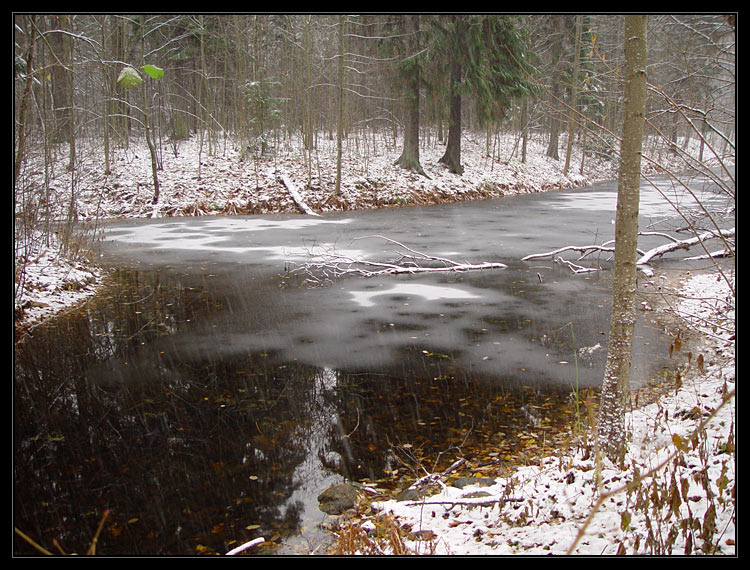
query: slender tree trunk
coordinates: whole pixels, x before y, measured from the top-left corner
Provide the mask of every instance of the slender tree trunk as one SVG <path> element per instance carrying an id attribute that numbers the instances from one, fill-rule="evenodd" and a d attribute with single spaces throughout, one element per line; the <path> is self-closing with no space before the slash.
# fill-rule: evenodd
<path id="1" fill-rule="evenodd" d="M 573 80 L 571 85 L 570 112 L 568 120 L 568 137 L 564 170 L 564 174 L 567 175 L 570 165 L 572 150 L 576 132 L 576 112 L 577 102 L 578 82 L 580 62 L 580 48 L 582 29 L 582 15 L 576 15 L 576 28 L 575 51 Z"/>
<path id="2" fill-rule="evenodd" d="M 146 84 L 145 81 L 142 88 L 144 111 L 144 127 L 146 140 L 150 155 L 152 170 L 152 177 L 154 185 L 154 196 L 152 200 L 152 204 L 157 204 L 160 196 L 160 185 L 157 172 L 158 168 L 157 165 L 156 150 L 153 142 L 151 130 L 150 120 L 149 116 L 150 112 L 147 100 L 146 89 Z"/>
<path id="3" fill-rule="evenodd" d="M 24 156 L 26 136 L 25 130 L 26 116 L 26 112 L 33 79 L 32 66 L 34 51 L 34 45 L 36 33 L 36 15 L 31 15 L 31 20 L 29 45 L 26 58 L 26 80 L 22 99 L 19 111 L 16 155 L 14 169 L 14 187 L 16 186 Z"/>
<path id="4" fill-rule="evenodd" d="M 339 16 L 339 50 L 338 73 L 338 114 L 337 137 L 336 185 L 335 190 L 336 195 L 341 194 L 341 174 L 343 127 L 344 89 L 344 33 L 345 21 L 344 16 Z"/>
<path id="5" fill-rule="evenodd" d="M 562 64 L 561 58 L 562 50 L 562 38 L 564 31 L 564 16 L 556 16 L 557 32 L 553 48 L 553 57 L 555 61 L 555 69 L 552 81 L 552 97 L 551 104 L 554 109 L 550 117 L 550 138 L 546 154 L 549 157 L 559 161 L 559 153 L 558 149 L 560 125 L 560 118 L 559 114 L 560 104 L 559 100 L 562 96 L 561 81 L 561 77 L 562 73 L 560 68 Z"/>
<path id="6" fill-rule="evenodd" d="M 199 36 L 201 72 L 198 81 L 198 85 L 196 103 L 198 107 L 198 111 L 197 115 L 201 118 L 199 126 L 200 131 L 199 138 L 197 177 L 201 181 L 201 173 L 202 157 L 206 124 L 206 108 L 207 102 L 204 104 L 205 71 L 204 43 L 205 29 L 203 16 L 201 15 L 198 20 L 200 28 Z"/>
<path id="7" fill-rule="evenodd" d="M 629 384 L 633 336 L 636 314 L 635 304 L 636 280 L 636 253 L 638 225 L 640 169 L 646 94 L 646 16 L 630 15 L 625 17 L 625 97 L 615 234 L 615 268 L 608 354 L 599 408 L 598 434 L 599 447 L 614 463 L 623 463 L 625 448 L 624 410 Z"/>
<path id="8" fill-rule="evenodd" d="M 53 139 L 53 143 L 69 142 L 72 130 L 72 121 L 71 117 L 72 103 L 70 99 L 69 76 L 72 73 L 68 56 L 72 40 L 70 36 L 60 32 L 49 34 L 48 44 L 51 48 L 53 62 L 51 72 L 54 118 L 55 122 Z M 69 21 L 69 16 L 65 15 L 54 16 L 53 25 L 58 29 L 63 30 L 67 28 Z"/>
<path id="9" fill-rule="evenodd" d="M 304 74 L 305 80 L 303 86 L 304 93 L 303 98 L 304 102 L 303 117 L 303 138 L 305 150 L 312 150 L 314 141 L 313 132 L 312 88 L 312 42 L 311 38 L 312 16 L 307 16 L 303 31 L 304 66 L 305 70 Z"/>
<path id="10" fill-rule="evenodd" d="M 107 64 L 103 60 L 101 64 L 102 80 L 102 115 L 103 137 L 104 167 L 104 172 L 105 176 L 109 176 L 110 172 L 110 107 L 111 92 L 110 94 L 111 79 Z M 108 16 L 104 15 L 101 21 L 101 42 L 102 60 L 109 59 L 106 26 Z"/>
<path id="11" fill-rule="evenodd" d="M 522 163 L 526 164 L 527 160 L 527 152 L 528 130 L 528 101 L 526 97 L 524 97 L 521 108 L 522 138 Z"/>
<path id="12" fill-rule="evenodd" d="M 152 172 L 152 177 L 154 185 L 154 195 L 152 201 L 153 204 L 157 204 L 160 196 L 160 185 L 157 172 L 158 169 L 155 144 L 154 146 L 150 114 L 149 96 L 147 94 L 147 83 L 145 80 L 142 85 L 144 124 L 145 136 L 151 160 Z M 144 18 L 142 14 L 140 17 L 140 24 L 142 31 L 144 28 Z M 141 38 L 142 46 L 145 39 L 145 34 L 141 34 Z M 145 53 L 145 48 L 142 52 Z"/>

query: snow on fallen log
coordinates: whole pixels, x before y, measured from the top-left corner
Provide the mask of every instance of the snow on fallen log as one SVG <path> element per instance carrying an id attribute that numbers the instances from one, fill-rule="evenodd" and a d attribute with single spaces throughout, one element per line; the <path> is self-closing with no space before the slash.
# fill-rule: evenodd
<path id="1" fill-rule="evenodd" d="M 735 236 L 735 228 L 724 230 L 717 232 L 709 231 L 688 239 L 673 242 L 659 246 L 648 251 L 637 260 L 637 265 L 647 265 L 654 257 L 659 257 L 667 253 L 681 249 L 688 249 L 694 245 L 713 239 L 731 237 Z"/>
<path id="2" fill-rule="evenodd" d="M 319 214 L 313 211 L 305 202 L 300 195 L 297 189 L 291 180 L 286 175 L 281 175 L 279 178 L 287 189 L 299 209 L 305 214 L 315 216 L 319 216 Z"/>
<path id="3" fill-rule="evenodd" d="M 589 253 L 597 251 L 614 253 L 615 247 L 608 247 L 604 245 L 587 245 L 585 246 L 566 246 L 547 252 L 528 255 L 522 258 L 522 261 L 528 261 L 534 259 L 549 257 L 554 257 L 561 253 L 568 251 L 576 251 L 583 254 L 579 259 L 586 257 Z"/>
<path id="4" fill-rule="evenodd" d="M 386 275 L 444 272 L 457 272 L 507 268 L 506 264 L 498 262 L 468 263 L 455 261 L 450 259 L 431 255 L 411 248 L 395 240 L 378 235 L 360 237 L 355 239 L 379 238 L 397 246 L 399 258 L 389 261 L 370 260 L 341 253 L 331 248 L 318 246 L 308 252 L 309 261 L 286 270 L 288 275 L 301 274 L 306 275 L 308 283 L 322 284 L 347 275 L 353 275 L 367 278 Z"/>
<path id="5" fill-rule="evenodd" d="M 249 541 L 231 550 L 226 553 L 227 556 L 232 556 L 237 554 L 264 542 L 266 541 L 262 536 L 257 538 Z"/>
<path id="6" fill-rule="evenodd" d="M 653 272 L 648 265 L 650 261 L 667 253 L 691 247 L 711 239 L 723 239 L 735 236 L 735 227 L 717 232 L 709 231 L 688 239 L 680 240 L 662 232 L 639 232 L 639 235 L 660 236 L 669 239 L 670 242 L 647 251 L 637 250 L 639 257 L 637 264 L 638 269 L 648 275 L 652 276 Z M 615 240 L 611 240 L 601 245 L 570 246 L 564 246 L 548 252 L 532 254 L 523 257 L 522 261 L 544 258 L 552 258 L 553 262 L 567 265 L 575 274 L 598 271 L 598 268 L 588 268 L 574 263 L 563 258 L 560 254 L 571 251 L 579 252 L 581 254 L 577 261 L 581 260 L 595 252 L 603 252 L 614 253 L 615 249 L 612 245 Z M 731 255 L 731 249 L 725 249 L 718 252 L 710 253 L 706 256 L 687 259 L 698 259 L 708 257 L 717 257 Z"/>

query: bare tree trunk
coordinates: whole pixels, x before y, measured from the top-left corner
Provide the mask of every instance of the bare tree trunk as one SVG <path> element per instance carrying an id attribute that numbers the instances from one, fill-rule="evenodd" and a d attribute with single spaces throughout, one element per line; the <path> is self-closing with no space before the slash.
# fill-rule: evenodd
<path id="1" fill-rule="evenodd" d="M 549 157 L 559 161 L 559 153 L 558 149 L 560 125 L 560 100 L 562 96 L 562 90 L 561 86 L 562 78 L 561 64 L 562 44 L 562 37 L 564 30 L 564 21 L 562 16 L 556 16 L 556 20 L 557 32 L 555 36 L 555 42 L 553 45 L 553 56 L 555 63 L 555 68 L 552 80 L 552 85 L 551 89 L 552 97 L 551 104 L 554 109 L 550 115 L 550 138 L 546 154 Z"/>
<path id="2" fill-rule="evenodd" d="M 104 168 L 104 175 L 110 176 L 110 101 L 111 97 L 110 88 L 112 84 L 111 78 L 111 74 L 108 70 L 108 65 L 103 61 L 109 58 L 106 29 L 106 25 L 108 16 L 104 15 L 100 23 L 102 60 L 101 66 L 102 80 L 102 116 L 103 138 Z"/>
<path id="3" fill-rule="evenodd" d="M 583 16 L 579 14 L 575 16 L 576 22 L 575 58 L 573 78 L 571 86 L 570 108 L 570 114 L 568 120 L 568 137 L 564 170 L 564 174 L 567 175 L 570 165 L 572 151 L 576 130 L 576 112 L 577 102 L 578 82 L 580 62 L 580 48 L 582 28 L 582 20 Z"/>
<path id="4" fill-rule="evenodd" d="M 55 122 L 53 140 L 56 143 L 69 142 L 73 127 L 71 118 L 73 105 L 70 96 L 70 75 L 72 74 L 71 61 L 69 57 L 72 51 L 72 38 L 61 31 L 57 31 L 49 36 L 48 44 L 52 52 L 53 61 L 51 77 L 52 81 L 53 109 Z M 59 30 L 64 30 L 68 27 L 70 16 L 66 15 L 58 15 L 53 18 L 53 25 Z"/>
<path id="5" fill-rule="evenodd" d="M 304 92 L 303 97 L 304 104 L 303 115 L 303 134 L 304 148 L 307 150 L 312 150 L 314 145 L 313 128 L 312 89 L 312 41 L 311 36 L 312 20 L 312 16 L 307 16 L 307 20 L 304 24 L 303 35 L 304 65 L 304 75 L 305 79 L 303 87 Z"/>
<path id="6" fill-rule="evenodd" d="M 640 169 L 646 94 L 646 16 L 630 15 L 625 17 L 625 97 L 615 234 L 615 268 L 608 354 L 601 394 L 598 427 L 598 439 L 600 448 L 614 463 L 620 463 L 624 460 L 625 440 L 624 415 L 632 356 L 632 344 L 636 313 L 635 303 L 636 281 L 636 266 L 639 200 Z"/>
<path id="7" fill-rule="evenodd" d="M 450 98 L 450 120 L 448 138 L 445 152 L 439 161 L 447 166 L 450 172 L 461 175 L 464 170 L 461 164 L 461 140 L 462 126 L 461 122 L 462 108 L 461 86 L 463 70 L 458 52 L 451 57 Z M 463 15 L 452 15 L 454 26 L 454 49 L 465 54 L 464 46 L 466 30 L 466 23 Z"/>
<path id="8" fill-rule="evenodd" d="M 522 102 L 521 111 L 522 144 L 522 163 L 526 164 L 527 160 L 527 156 L 528 126 L 528 103 L 527 98 L 524 98 Z"/>
<path id="9" fill-rule="evenodd" d="M 34 44 L 36 33 L 36 15 L 31 15 L 30 36 L 26 59 L 26 80 L 22 99 L 19 111 L 16 154 L 14 168 L 14 187 L 16 186 L 24 156 L 26 136 L 25 128 L 26 118 L 26 112 L 33 79 L 32 66 L 34 51 Z"/>
<path id="10" fill-rule="evenodd" d="M 160 196 L 160 185 L 157 172 L 158 168 L 157 166 L 156 151 L 152 137 L 149 114 L 150 112 L 147 100 L 146 89 L 146 84 L 144 83 L 142 88 L 144 111 L 144 127 L 146 140 L 151 160 L 152 172 L 152 177 L 154 185 L 154 195 L 152 201 L 153 204 L 157 204 Z"/>

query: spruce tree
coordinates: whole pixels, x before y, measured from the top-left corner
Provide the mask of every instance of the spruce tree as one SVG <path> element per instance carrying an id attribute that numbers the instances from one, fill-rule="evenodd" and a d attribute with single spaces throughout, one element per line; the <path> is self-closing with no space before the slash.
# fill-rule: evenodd
<path id="1" fill-rule="evenodd" d="M 460 151 L 462 95 L 471 93 L 476 101 L 478 119 L 482 122 L 499 119 L 509 107 L 512 98 L 527 95 L 535 89 L 526 76 L 530 69 L 527 59 L 527 54 L 515 17 L 503 15 L 453 15 L 433 19 L 434 41 L 433 57 L 440 64 L 444 74 L 450 73 L 448 93 L 450 98 L 450 122 L 448 142 L 444 156 L 439 160 L 453 172 L 459 174 L 463 172 Z"/>

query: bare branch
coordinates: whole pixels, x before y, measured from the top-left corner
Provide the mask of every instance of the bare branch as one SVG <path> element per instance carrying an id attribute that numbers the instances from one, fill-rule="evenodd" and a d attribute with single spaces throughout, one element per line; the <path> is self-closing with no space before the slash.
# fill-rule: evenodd
<path id="1" fill-rule="evenodd" d="M 735 236 L 735 228 L 725 230 L 721 230 L 717 233 L 712 231 L 706 232 L 691 238 L 666 244 L 652 249 L 645 253 L 637 260 L 637 265 L 647 265 L 654 257 L 659 257 L 667 253 L 681 249 L 688 249 L 694 245 L 701 244 L 705 241 L 712 239 L 731 237 Z"/>
<path id="2" fill-rule="evenodd" d="M 409 247 L 395 240 L 379 235 L 357 237 L 356 239 L 378 238 L 397 246 L 398 258 L 390 261 L 382 261 L 370 260 L 341 253 L 329 246 L 319 246 L 308 250 L 309 261 L 300 265 L 292 266 L 286 273 L 290 275 L 301 274 L 306 276 L 308 282 L 319 285 L 347 275 L 353 275 L 367 278 L 386 275 L 485 270 L 507 268 L 506 264 L 498 262 L 468 263 L 437 256 L 433 256 Z"/>

